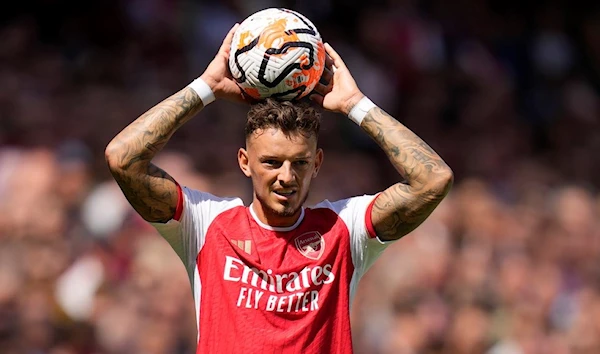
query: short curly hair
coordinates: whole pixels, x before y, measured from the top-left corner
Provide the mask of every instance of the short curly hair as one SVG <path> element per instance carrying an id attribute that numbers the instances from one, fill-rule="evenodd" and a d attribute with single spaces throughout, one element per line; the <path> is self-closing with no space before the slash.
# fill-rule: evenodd
<path id="1" fill-rule="evenodd" d="M 321 112 L 309 103 L 304 101 L 279 101 L 272 99 L 267 99 L 252 105 L 247 115 L 247 119 L 245 127 L 245 137 L 248 138 L 253 132 L 270 128 L 280 129 L 284 134 L 296 133 L 300 133 L 308 137 L 312 135 L 318 138 L 320 128 Z"/>

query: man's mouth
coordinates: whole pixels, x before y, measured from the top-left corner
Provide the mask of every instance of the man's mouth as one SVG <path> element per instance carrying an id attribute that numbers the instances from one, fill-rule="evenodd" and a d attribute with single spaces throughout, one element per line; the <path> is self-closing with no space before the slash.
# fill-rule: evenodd
<path id="1" fill-rule="evenodd" d="M 297 192 L 294 190 L 275 190 L 277 191 L 272 191 L 276 194 L 285 197 L 289 197 L 295 194 Z"/>

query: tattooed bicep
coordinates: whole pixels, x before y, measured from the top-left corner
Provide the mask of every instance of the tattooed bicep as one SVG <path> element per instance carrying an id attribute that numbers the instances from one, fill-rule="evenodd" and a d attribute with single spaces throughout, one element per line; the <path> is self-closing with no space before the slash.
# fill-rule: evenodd
<path id="1" fill-rule="evenodd" d="M 178 198 L 177 184 L 173 178 L 163 170 L 153 164 L 149 164 L 147 174 L 141 174 L 113 173 L 114 177 L 127 199 L 136 211 L 146 220 L 152 222 L 166 222 L 173 218 L 177 206 Z"/>
<path id="2" fill-rule="evenodd" d="M 394 240 L 398 239 L 412 231 L 422 223 L 433 211 L 443 198 L 445 194 L 434 189 L 424 188 L 420 191 L 416 191 L 408 185 L 403 183 L 397 183 L 388 188 L 379 195 L 375 201 L 372 209 L 371 216 L 373 226 L 379 238 L 383 240 Z"/>

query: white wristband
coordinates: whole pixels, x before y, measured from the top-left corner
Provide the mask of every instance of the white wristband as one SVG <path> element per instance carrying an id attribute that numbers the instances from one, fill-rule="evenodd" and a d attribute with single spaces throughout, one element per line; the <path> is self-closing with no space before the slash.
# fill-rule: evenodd
<path id="1" fill-rule="evenodd" d="M 360 126 L 361 122 L 362 122 L 366 115 L 372 108 L 377 106 L 369 99 L 365 96 L 356 103 L 347 116 L 358 125 Z"/>
<path id="2" fill-rule="evenodd" d="M 197 78 L 187 86 L 194 90 L 201 100 L 204 106 L 206 106 L 215 100 L 215 96 L 213 91 L 203 79 Z"/>

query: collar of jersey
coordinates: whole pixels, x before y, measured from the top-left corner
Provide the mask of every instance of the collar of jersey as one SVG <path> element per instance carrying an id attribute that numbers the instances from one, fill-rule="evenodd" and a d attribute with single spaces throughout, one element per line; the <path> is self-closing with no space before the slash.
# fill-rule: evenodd
<path id="1" fill-rule="evenodd" d="M 250 213 L 251 215 L 258 225 L 265 229 L 272 231 L 281 232 L 285 232 L 293 230 L 299 226 L 303 219 L 305 214 L 304 207 L 302 207 L 301 212 L 301 213 L 298 219 L 293 225 L 285 227 L 276 227 L 268 225 L 260 221 L 258 217 L 253 209 L 253 202 L 249 207 Z"/>

